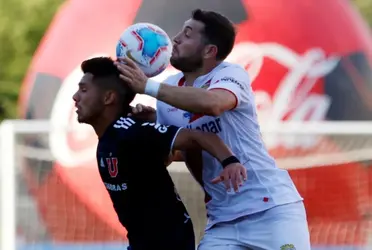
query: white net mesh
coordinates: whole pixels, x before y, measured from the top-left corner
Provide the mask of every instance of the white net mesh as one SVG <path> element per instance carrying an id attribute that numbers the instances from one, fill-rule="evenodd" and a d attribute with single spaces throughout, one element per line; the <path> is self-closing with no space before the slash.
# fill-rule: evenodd
<path id="1" fill-rule="evenodd" d="M 68 243 L 81 249 L 88 244 L 94 244 L 95 249 L 109 249 L 106 244 L 117 242 L 125 242 L 125 232 L 116 219 L 106 192 L 99 178 L 94 157 L 96 143 L 93 139 L 84 147 L 65 136 L 71 133 L 78 135 L 85 141 L 87 135 L 83 130 L 51 129 L 49 122 L 25 121 L 9 122 L 10 129 L 2 130 L 0 156 L 2 172 L 1 179 L 2 190 L 1 201 L 2 223 L 1 234 L 8 241 L 12 230 L 9 209 L 15 210 L 16 225 L 14 238 L 26 249 L 43 249 L 40 244 L 53 242 L 53 245 L 63 245 Z M 372 136 L 372 124 L 359 122 L 347 123 L 324 122 L 320 123 L 277 124 L 262 128 L 262 135 L 270 152 L 277 160 L 279 167 L 288 169 L 300 192 L 305 199 L 312 242 L 314 249 L 334 246 L 341 250 L 345 246 L 362 246 L 367 244 L 371 227 L 370 220 L 372 208 L 371 197 L 372 184 L 371 180 Z M 205 219 L 204 198 L 199 185 L 195 182 L 182 163 L 173 163 L 169 169 L 180 194 L 192 217 L 198 240 L 202 236 Z M 11 192 L 7 192 L 13 185 L 16 191 L 15 207 L 11 207 Z M 11 183 L 9 174 L 15 174 L 15 183 Z M 10 140 L 14 134 L 15 144 Z M 9 168 L 13 168 L 15 173 L 9 172 Z M 114 245 L 110 245 L 111 249 L 116 249 Z M 65 148 L 70 145 L 69 151 Z M 2 242 L 4 248 L 4 238 Z"/>

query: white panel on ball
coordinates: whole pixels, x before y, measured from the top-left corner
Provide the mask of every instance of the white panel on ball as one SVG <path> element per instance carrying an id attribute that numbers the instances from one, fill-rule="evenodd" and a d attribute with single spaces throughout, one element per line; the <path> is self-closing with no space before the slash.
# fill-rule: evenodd
<path id="1" fill-rule="evenodd" d="M 166 32 L 156 25 L 149 23 L 136 23 L 136 24 L 129 26 L 121 35 L 116 47 L 116 57 L 119 59 L 125 57 L 132 59 L 142 70 L 148 77 L 153 77 L 158 75 L 164 71 L 168 67 L 173 47 L 172 42 Z"/>

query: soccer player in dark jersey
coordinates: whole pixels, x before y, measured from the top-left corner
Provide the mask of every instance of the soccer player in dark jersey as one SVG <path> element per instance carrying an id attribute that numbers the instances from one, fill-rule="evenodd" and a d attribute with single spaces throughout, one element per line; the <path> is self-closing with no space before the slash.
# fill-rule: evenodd
<path id="1" fill-rule="evenodd" d="M 172 150 L 182 150 L 196 148 L 203 149 L 218 159 L 224 167 L 234 170 L 238 177 L 245 176 L 244 168 L 228 147 L 224 145 L 217 135 L 212 134 L 142 121 L 128 116 L 128 112 L 132 109 L 129 105 L 136 96 L 119 77 L 119 72 L 112 59 L 107 57 L 97 57 L 83 62 L 81 68 L 84 74 L 79 84 L 79 88 L 73 97 L 77 110 L 78 122 L 89 124 L 93 127 L 99 139 L 96 157 L 101 178 L 110 196 L 115 210 L 122 225 L 127 229 L 130 248 L 134 250 L 148 250 L 152 249 L 173 250 L 195 250 L 195 243 L 192 223 L 185 207 L 177 193 L 173 182 L 166 168 L 166 163 Z"/>

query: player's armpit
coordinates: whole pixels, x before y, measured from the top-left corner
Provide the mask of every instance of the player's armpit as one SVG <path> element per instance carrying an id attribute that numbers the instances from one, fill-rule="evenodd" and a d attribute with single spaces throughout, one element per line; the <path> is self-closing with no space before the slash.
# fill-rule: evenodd
<path id="1" fill-rule="evenodd" d="M 174 140 L 173 145 L 173 150 L 183 150 L 198 149 L 205 150 L 220 161 L 222 161 L 227 158 L 233 155 L 232 151 L 230 150 L 216 134 L 208 132 L 204 132 L 197 130 L 184 129 L 180 129 L 180 130 Z"/>
<path id="2" fill-rule="evenodd" d="M 185 162 L 189 170 L 198 183 L 202 186 L 203 186 L 203 182 L 202 178 L 203 174 L 203 162 L 202 151 L 200 150 L 189 150 L 184 153 L 185 158 Z"/>
<path id="3" fill-rule="evenodd" d="M 175 161 L 176 162 L 182 162 L 184 161 L 183 156 L 181 152 L 182 151 L 175 150 L 177 151 L 173 150 L 168 154 L 170 155 L 166 158 L 165 162 L 165 166 L 168 167 L 171 163 Z"/>
<path id="4" fill-rule="evenodd" d="M 183 162 L 185 161 L 183 155 L 181 151 L 177 150 L 175 150 L 172 155 L 173 156 L 172 160 L 178 162 Z"/>

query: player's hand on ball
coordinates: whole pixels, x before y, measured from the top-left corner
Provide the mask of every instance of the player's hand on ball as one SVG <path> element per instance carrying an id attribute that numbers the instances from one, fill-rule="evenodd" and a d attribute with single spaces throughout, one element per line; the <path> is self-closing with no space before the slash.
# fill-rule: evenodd
<path id="1" fill-rule="evenodd" d="M 134 92 L 141 94 L 143 94 L 145 90 L 146 85 L 148 78 L 135 62 L 130 59 L 126 57 L 124 58 L 120 58 L 115 64 L 120 72 L 120 78 L 125 81 Z"/>
<path id="2" fill-rule="evenodd" d="M 247 171 L 245 167 L 242 164 L 238 163 L 232 163 L 224 168 L 220 175 L 212 180 L 212 183 L 215 184 L 222 182 L 224 182 L 224 184 L 228 192 L 231 190 L 231 183 L 233 187 L 235 192 L 239 192 L 239 186 L 242 186 L 243 182 L 247 180 Z"/>
<path id="3" fill-rule="evenodd" d="M 138 104 L 134 107 L 132 107 L 132 112 L 127 116 L 131 116 L 148 121 L 155 122 L 156 120 L 156 110 L 150 106 L 146 106 L 141 104 Z"/>

